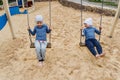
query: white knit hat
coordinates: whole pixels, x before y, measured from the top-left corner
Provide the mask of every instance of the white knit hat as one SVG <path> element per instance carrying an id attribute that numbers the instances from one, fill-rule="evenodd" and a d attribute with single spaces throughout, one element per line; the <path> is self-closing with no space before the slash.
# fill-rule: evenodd
<path id="1" fill-rule="evenodd" d="M 93 21 L 92 18 L 89 18 L 85 20 L 84 23 L 88 24 L 89 25 L 93 25 Z"/>
<path id="2" fill-rule="evenodd" d="M 43 16 L 41 15 L 37 15 L 35 18 L 36 23 L 37 22 L 39 21 L 43 22 Z"/>

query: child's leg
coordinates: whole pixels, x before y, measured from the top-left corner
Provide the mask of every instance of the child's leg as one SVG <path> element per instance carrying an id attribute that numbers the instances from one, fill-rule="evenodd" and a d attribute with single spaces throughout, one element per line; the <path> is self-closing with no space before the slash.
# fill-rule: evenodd
<path id="1" fill-rule="evenodd" d="M 45 60 L 45 55 L 46 51 L 47 43 L 46 41 L 42 42 L 41 43 L 41 50 L 43 61 Z"/>
<path id="2" fill-rule="evenodd" d="M 37 39 L 35 42 L 35 47 L 38 60 L 41 61 L 43 60 L 42 57 L 40 50 L 41 46 L 40 48 L 40 43 Z"/>
<path id="3" fill-rule="evenodd" d="M 96 56 L 97 53 L 96 52 L 94 48 L 94 46 L 92 42 L 90 41 L 92 40 L 86 40 L 86 45 L 87 47 L 94 56 Z"/>
<path id="4" fill-rule="evenodd" d="M 93 39 L 93 43 L 95 47 L 96 45 L 96 48 L 99 54 L 102 54 L 102 48 L 99 42 L 95 39 Z"/>

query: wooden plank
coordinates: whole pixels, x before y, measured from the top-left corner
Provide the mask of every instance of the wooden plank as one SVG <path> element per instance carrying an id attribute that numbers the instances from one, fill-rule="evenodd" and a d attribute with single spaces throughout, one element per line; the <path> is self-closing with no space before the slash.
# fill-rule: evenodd
<path id="1" fill-rule="evenodd" d="M 18 0 L 16 0 L 16 4 L 18 7 Z"/>
<path id="2" fill-rule="evenodd" d="M 35 8 L 35 4 L 34 0 L 32 0 L 33 6 L 33 11 Z"/>
<path id="3" fill-rule="evenodd" d="M 8 4 L 8 0 L 2 0 L 3 2 L 4 9 L 6 13 L 8 20 L 9 25 L 12 36 L 13 39 L 15 39 L 15 35 L 14 35 L 12 22 L 10 13 Z"/>
<path id="4" fill-rule="evenodd" d="M 110 32 L 110 33 L 109 37 L 112 38 L 114 32 L 116 27 L 116 25 L 120 15 L 120 2 L 119 0 L 118 8 L 114 19 L 112 25 Z"/>
<path id="5" fill-rule="evenodd" d="M 22 7 L 25 8 L 24 4 L 24 0 L 22 0 Z"/>

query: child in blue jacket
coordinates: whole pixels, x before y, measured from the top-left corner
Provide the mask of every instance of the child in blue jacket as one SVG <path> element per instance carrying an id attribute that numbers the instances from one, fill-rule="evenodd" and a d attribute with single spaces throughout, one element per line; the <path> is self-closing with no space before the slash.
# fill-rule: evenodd
<path id="1" fill-rule="evenodd" d="M 45 24 L 43 24 L 43 17 L 41 15 L 37 15 L 35 19 L 36 20 L 36 24 L 38 25 L 35 26 L 33 32 L 29 27 L 28 30 L 33 36 L 36 35 L 35 46 L 37 57 L 39 62 L 39 66 L 42 66 L 43 64 L 44 59 L 45 61 L 45 55 L 47 44 L 47 37 L 46 39 L 47 34 L 45 33 L 50 33 L 51 31 L 50 27 L 49 29 L 48 26 Z"/>
<path id="2" fill-rule="evenodd" d="M 96 40 L 96 38 L 95 38 L 95 33 L 97 33 L 99 35 L 101 34 L 101 30 L 102 28 L 100 27 L 100 30 L 98 30 L 95 27 L 94 28 L 92 23 L 92 18 L 89 18 L 84 21 L 84 26 L 86 27 L 84 28 L 83 32 L 85 36 L 85 42 L 88 49 L 90 50 L 91 53 L 96 57 L 104 56 L 105 54 L 104 54 L 101 46 L 100 43 Z M 96 50 L 95 50 L 96 47 Z M 97 51 L 96 51 L 97 50 Z"/>

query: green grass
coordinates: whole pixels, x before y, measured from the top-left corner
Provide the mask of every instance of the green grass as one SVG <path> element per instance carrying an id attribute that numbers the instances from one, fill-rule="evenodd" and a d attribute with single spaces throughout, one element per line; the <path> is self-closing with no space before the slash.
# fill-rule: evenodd
<path id="1" fill-rule="evenodd" d="M 104 4 L 112 6 L 116 6 L 118 5 L 113 2 L 105 2 L 104 0 Z M 90 0 L 88 1 L 93 2 L 102 3 L 102 0 Z"/>
<path id="2" fill-rule="evenodd" d="M 3 4 L 1 0 L 0 3 L 1 6 Z"/>
<path id="3" fill-rule="evenodd" d="M 88 0 L 91 2 L 99 2 L 100 4 L 101 0 Z"/>
<path id="4" fill-rule="evenodd" d="M 3 2 L 0 0 L 0 5 L 3 5 Z M 12 1 L 9 1 L 10 4 Z"/>
<path id="5" fill-rule="evenodd" d="M 15 2 L 15 0 L 8 0 L 8 4 L 9 3 Z M 3 4 L 2 0 L 0 0 L 0 5 L 4 5 Z"/>
<path id="6" fill-rule="evenodd" d="M 10 4 L 11 3 L 16 1 L 15 0 L 8 0 Z M 4 5 L 3 4 L 2 0 L 0 0 L 0 5 Z M 25 3 L 27 0 L 24 0 Z"/>
<path id="7" fill-rule="evenodd" d="M 113 2 L 105 2 L 106 5 L 117 6 L 119 6 Z"/>

